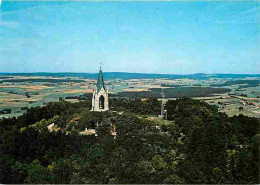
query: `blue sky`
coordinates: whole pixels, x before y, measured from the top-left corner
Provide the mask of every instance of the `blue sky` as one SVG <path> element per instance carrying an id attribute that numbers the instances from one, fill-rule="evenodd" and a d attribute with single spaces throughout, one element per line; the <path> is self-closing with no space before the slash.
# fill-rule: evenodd
<path id="1" fill-rule="evenodd" d="M 119 72 L 163 73 L 176 74 L 207 73 L 260 73 L 260 13 L 259 2 L 254 1 L 244 2 L 239 1 L 233 2 L 122 2 L 34 2 L 19 2 L 2 1 L 0 9 L 0 72 L 97 72 L 100 62 L 103 62 L 103 71 Z"/>

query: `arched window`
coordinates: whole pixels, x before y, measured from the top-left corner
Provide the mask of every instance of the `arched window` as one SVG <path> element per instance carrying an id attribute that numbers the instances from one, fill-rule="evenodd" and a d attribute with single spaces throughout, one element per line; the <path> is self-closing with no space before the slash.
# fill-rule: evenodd
<path id="1" fill-rule="evenodd" d="M 99 107 L 100 109 L 104 109 L 104 101 L 105 103 L 104 98 L 103 96 L 100 96 L 99 101 Z"/>

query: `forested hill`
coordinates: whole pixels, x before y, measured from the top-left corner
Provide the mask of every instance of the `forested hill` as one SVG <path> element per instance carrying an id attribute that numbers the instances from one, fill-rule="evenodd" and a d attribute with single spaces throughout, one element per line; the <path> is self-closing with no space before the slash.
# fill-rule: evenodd
<path id="1" fill-rule="evenodd" d="M 34 184 L 88 184 L 101 184 L 105 183 L 128 184 L 218 184 L 259 184 L 259 119 L 241 115 L 229 118 L 226 114 L 218 112 L 217 108 L 206 103 L 190 99 L 180 99 L 167 101 L 166 107 L 168 114 L 168 121 L 159 120 L 157 116 L 160 112 L 160 102 L 155 98 L 149 98 L 144 101 L 140 99 L 110 99 L 110 105 L 111 111 L 101 113 L 89 111 L 91 106 L 90 100 L 73 103 L 62 101 L 54 103 L 49 103 L 43 107 L 30 108 L 25 114 L 17 118 L 2 119 L 0 125 L 0 183 L 5 184 L 25 183 Z M 84 135 L 78 134 L 86 128 L 96 130 L 97 135 Z M 47 130 L 46 126 L 54 122 L 57 127 L 56 131 L 51 132 Z M 115 138 L 111 134 L 111 123 L 115 124 L 117 134 Z M 124 114 L 119 114 L 114 111 L 124 111 Z"/>
<path id="2" fill-rule="evenodd" d="M 260 79 L 260 74 L 206 74 L 202 73 L 192 74 L 183 75 L 171 74 L 158 74 L 138 73 L 117 72 L 104 72 L 104 78 L 109 79 L 155 79 L 159 78 L 178 79 L 186 78 L 193 79 L 199 79 L 220 78 L 234 78 L 234 79 L 238 78 L 255 77 L 259 77 Z M 41 76 L 62 77 L 78 77 L 85 78 L 96 79 L 98 74 L 96 73 L 69 73 L 71 72 L 57 73 L 40 72 L 36 73 L 0 73 L 0 75 L 19 76 Z"/>

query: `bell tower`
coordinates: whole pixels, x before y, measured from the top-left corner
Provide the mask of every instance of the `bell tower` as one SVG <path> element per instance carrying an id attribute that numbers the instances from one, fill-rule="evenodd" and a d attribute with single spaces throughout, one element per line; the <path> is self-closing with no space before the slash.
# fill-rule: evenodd
<path id="1" fill-rule="evenodd" d="M 102 112 L 100 111 L 105 111 L 109 110 L 109 106 L 108 93 L 107 89 L 105 89 L 105 87 L 103 77 L 101 63 L 100 65 L 100 69 L 99 71 L 97 83 L 94 89 L 93 89 L 92 106 L 91 111 L 97 111 Z"/>

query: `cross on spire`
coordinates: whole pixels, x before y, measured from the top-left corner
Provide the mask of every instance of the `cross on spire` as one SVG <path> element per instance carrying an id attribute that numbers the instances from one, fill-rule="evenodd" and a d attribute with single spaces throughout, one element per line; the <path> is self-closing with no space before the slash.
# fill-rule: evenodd
<path id="1" fill-rule="evenodd" d="M 100 61 L 100 69 L 102 69 L 102 65 L 103 65 Z"/>

